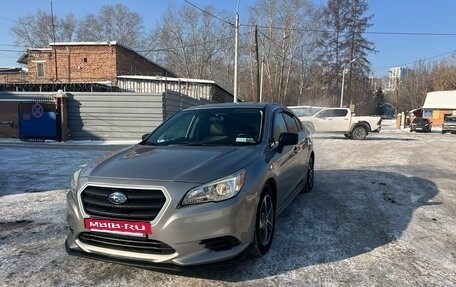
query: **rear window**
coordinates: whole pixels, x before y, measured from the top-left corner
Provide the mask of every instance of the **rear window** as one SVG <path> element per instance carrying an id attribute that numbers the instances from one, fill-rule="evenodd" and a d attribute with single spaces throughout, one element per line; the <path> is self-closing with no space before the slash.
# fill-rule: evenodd
<path id="1" fill-rule="evenodd" d="M 429 120 L 425 118 L 415 118 L 413 121 L 413 123 L 419 124 L 423 124 L 423 123 L 425 124 L 429 122 Z"/>

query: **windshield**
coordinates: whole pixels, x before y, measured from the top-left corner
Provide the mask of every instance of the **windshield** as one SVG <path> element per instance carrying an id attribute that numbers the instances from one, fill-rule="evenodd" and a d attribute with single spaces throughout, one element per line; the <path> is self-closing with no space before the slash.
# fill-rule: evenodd
<path id="1" fill-rule="evenodd" d="M 456 117 L 447 117 L 445 120 L 445 122 L 456 122 Z"/>
<path id="2" fill-rule="evenodd" d="M 154 131 L 145 143 L 149 145 L 251 145 L 259 143 L 261 138 L 262 122 L 263 114 L 261 109 L 254 109 L 219 108 L 221 109 L 207 109 L 184 111 L 177 114 L 164 123 Z"/>
<path id="3" fill-rule="evenodd" d="M 321 107 L 305 106 L 301 106 L 299 107 L 289 107 L 289 108 L 295 115 L 299 117 L 306 116 L 311 116 L 315 114 L 322 109 Z"/>

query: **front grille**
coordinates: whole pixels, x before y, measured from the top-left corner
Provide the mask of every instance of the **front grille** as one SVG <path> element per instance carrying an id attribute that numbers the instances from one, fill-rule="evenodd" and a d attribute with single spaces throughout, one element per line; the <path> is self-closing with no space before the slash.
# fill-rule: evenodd
<path id="1" fill-rule="evenodd" d="M 155 240 L 150 240 L 144 237 L 133 237 L 114 234 L 103 233 L 93 232 L 84 232 L 79 235 L 79 240 L 84 243 L 94 246 L 118 250 L 142 253 L 164 255 L 176 253 L 174 249 L 168 245 L 162 242 Z"/>
<path id="2" fill-rule="evenodd" d="M 116 219 L 140 220 L 147 221 L 153 221 L 165 204 L 166 198 L 161 190 L 151 190 L 131 189 L 117 188 L 103 187 L 87 186 L 81 194 L 81 197 L 85 212 L 90 215 Z M 122 192 L 127 195 L 127 200 L 124 204 L 115 205 L 108 200 L 108 196 L 114 192 Z"/>
<path id="3" fill-rule="evenodd" d="M 221 237 L 215 238 L 202 240 L 200 243 L 202 245 L 206 248 L 210 250 L 215 252 L 220 251 L 225 251 L 239 245 L 239 241 L 235 238 L 230 236 L 223 236 L 225 237 Z"/>

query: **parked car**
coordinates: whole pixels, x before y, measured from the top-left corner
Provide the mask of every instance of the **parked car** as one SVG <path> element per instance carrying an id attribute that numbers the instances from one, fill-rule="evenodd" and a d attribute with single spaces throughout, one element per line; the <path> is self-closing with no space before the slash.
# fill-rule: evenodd
<path id="1" fill-rule="evenodd" d="M 418 118 L 414 118 L 410 126 L 410 132 L 414 131 L 417 132 L 417 131 L 424 132 L 431 132 L 432 122 L 429 120 L 430 119 L 417 117 Z"/>
<path id="2" fill-rule="evenodd" d="M 357 140 L 363 140 L 371 132 L 381 132 L 381 124 L 382 120 L 380 116 L 356 116 L 352 114 L 350 109 L 346 108 L 319 108 L 312 110 L 316 112 L 301 115 L 297 115 L 307 129 L 312 132 L 323 133 L 337 133 L 344 134 L 345 137 Z M 291 109 L 295 111 L 293 106 Z"/>
<path id="3" fill-rule="evenodd" d="M 65 244 L 68 254 L 137 266 L 179 269 L 179 267 L 206 264 L 230 259 L 249 252 L 259 257 L 267 253 L 272 244 L 277 216 L 290 204 L 298 193 L 311 191 L 314 184 L 314 169 L 315 155 L 311 136 L 296 116 L 287 108 L 277 104 L 254 103 L 207 105 L 189 108 L 176 114 L 164 122 L 138 144 L 89 164 L 75 172 L 67 198 L 67 219 L 70 231 Z"/>
<path id="4" fill-rule="evenodd" d="M 448 116 L 444 121 L 442 125 L 442 134 L 445 134 L 446 132 L 450 132 L 454 134 L 456 133 L 456 116 Z"/>

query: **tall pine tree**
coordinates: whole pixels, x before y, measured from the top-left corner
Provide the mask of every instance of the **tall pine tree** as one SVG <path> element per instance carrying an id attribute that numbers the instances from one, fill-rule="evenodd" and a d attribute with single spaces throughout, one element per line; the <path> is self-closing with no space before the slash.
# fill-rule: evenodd
<path id="1" fill-rule="evenodd" d="M 324 9 L 324 17 L 325 31 L 322 39 L 321 46 L 320 63 L 325 76 L 324 79 L 329 88 L 326 96 L 331 98 L 331 101 L 335 107 L 339 101 L 343 68 L 354 59 L 357 61 L 349 66 L 349 72 L 346 76 L 347 97 L 345 97 L 344 103 L 354 103 L 365 100 L 354 95 L 371 95 L 368 91 L 368 76 L 370 72 L 369 67 L 370 63 L 367 59 L 367 54 L 375 51 L 374 44 L 364 37 L 364 32 L 371 26 L 370 21 L 373 16 L 364 16 L 368 9 L 367 1 L 363 0 L 328 0 L 328 4 Z"/>

